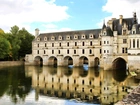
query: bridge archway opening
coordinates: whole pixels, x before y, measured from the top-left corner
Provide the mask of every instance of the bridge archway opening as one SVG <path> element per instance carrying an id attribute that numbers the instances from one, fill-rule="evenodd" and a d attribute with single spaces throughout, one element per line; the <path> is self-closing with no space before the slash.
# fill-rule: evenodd
<path id="1" fill-rule="evenodd" d="M 100 63 L 99 58 L 97 57 L 95 57 L 94 62 L 94 67 L 99 67 Z"/>
<path id="2" fill-rule="evenodd" d="M 34 60 L 35 65 L 42 66 L 43 66 L 43 61 L 42 57 L 38 56 L 36 56 Z"/>
<path id="3" fill-rule="evenodd" d="M 67 55 L 64 59 L 64 63 L 66 64 L 63 65 L 70 66 L 70 65 L 73 66 L 73 61 L 72 57 L 68 56 Z"/>
<path id="4" fill-rule="evenodd" d="M 88 65 L 88 58 L 84 56 L 83 56 L 79 58 L 79 64 L 80 66 L 87 65 Z"/>
<path id="5" fill-rule="evenodd" d="M 116 81 L 120 82 L 124 81 L 127 75 L 127 63 L 123 58 L 119 57 L 120 58 L 116 58 L 113 62 L 112 64 L 113 76 Z"/>
<path id="6" fill-rule="evenodd" d="M 53 56 L 51 56 L 48 60 L 48 65 L 51 66 L 57 67 L 57 58 Z"/>

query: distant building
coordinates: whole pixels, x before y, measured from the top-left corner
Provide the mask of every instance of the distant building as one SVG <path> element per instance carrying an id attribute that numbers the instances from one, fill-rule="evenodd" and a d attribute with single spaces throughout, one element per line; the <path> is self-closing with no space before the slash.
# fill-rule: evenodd
<path id="1" fill-rule="evenodd" d="M 24 63 L 27 65 L 35 65 L 39 64 L 46 65 L 67 66 L 70 65 L 75 66 L 79 66 L 88 65 L 88 67 L 104 67 L 104 69 L 109 69 L 113 64 L 113 67 L 118 67 L 118 65 L 122 67 L 127 68 L 135 69 L 139 68 L 140 60 L 140 23 L 139 25 L 135 11 L 132 18 L 123 18 L 122 14 L 119 19 L 113 18 L 107 22 L 107 26 L 104 22 L 103 25 L 104 26 L 100 29 L 78 30 L 79 31 L 54 32 L 50 33 L 39 33 L 39 29 L 35 29 L 35 38 L 33 42 L 32 43 L 32 54 L 27 54 L 25 58 L 26 62 Z"/>

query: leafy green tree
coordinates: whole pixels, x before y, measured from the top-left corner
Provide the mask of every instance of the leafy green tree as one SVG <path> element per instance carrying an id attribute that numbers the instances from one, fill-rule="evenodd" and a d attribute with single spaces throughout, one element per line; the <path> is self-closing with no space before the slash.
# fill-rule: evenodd
<path id="1" fill-rule="evenodd" d="M 0 59 L 4 59 L 5 57 L 9 56 L 10 52 L 10 48 L 11 48 L 9 41 L 6 39 L 4 31 L 1 29 L 0 30 Z"/>
<path id="2" fill-rule="evenodd" d="M 32 41 L 34 38 L 34 36 L 28 32 L 25 28 L 22 28 L 19 32 L 21 42 L 19 52 L 19 57 L 23 57 L 21 58 L 25 57 L 25 54 L 28 54 L 32 53 Z"/>

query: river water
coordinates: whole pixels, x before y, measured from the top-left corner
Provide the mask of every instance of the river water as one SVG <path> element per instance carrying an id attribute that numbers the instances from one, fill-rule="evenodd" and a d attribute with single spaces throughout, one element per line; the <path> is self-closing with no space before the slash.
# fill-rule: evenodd
<path id="1" fill-rule="evenodd" d="M 105 70 L 99 68 L 77 67 L 73 68 L 63 67 L 51 67 L 45 66 L 41 67 L 37 66 L 16 66 L 14 67 L 1 67 L 0 70 L 0 105 L 112 105 L 122 99 L 130 92 L 135 88 L 137 87 L 140 81 L 133 76 L 132 76 L 128 73 L 119 70 L 117 73 L 117 71 L 109 70 L 105 71 Z"/>

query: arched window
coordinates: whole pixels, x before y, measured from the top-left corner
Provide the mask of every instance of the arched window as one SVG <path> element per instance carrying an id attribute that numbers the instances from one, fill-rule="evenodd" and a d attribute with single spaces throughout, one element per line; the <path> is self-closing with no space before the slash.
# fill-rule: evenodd
<path id="1" fill-rule="evenodd" d="M 74 50 L 74 54 L 76 54 L 76 50 Z"/>
<path id="2" fill-rule="evenodd" d="M 67 46 L 69 46 L 69 42 L 67 42 Z"/>
<path id="3" fill-rule="evenodd" d="M 75 46 L 77 46 L 77 42 L 75 42 Z"/>
<path id="4" fill-rule="evenodd" d="M 67 54 L 69 54 L 69 50 L 67 50 Z"/>

